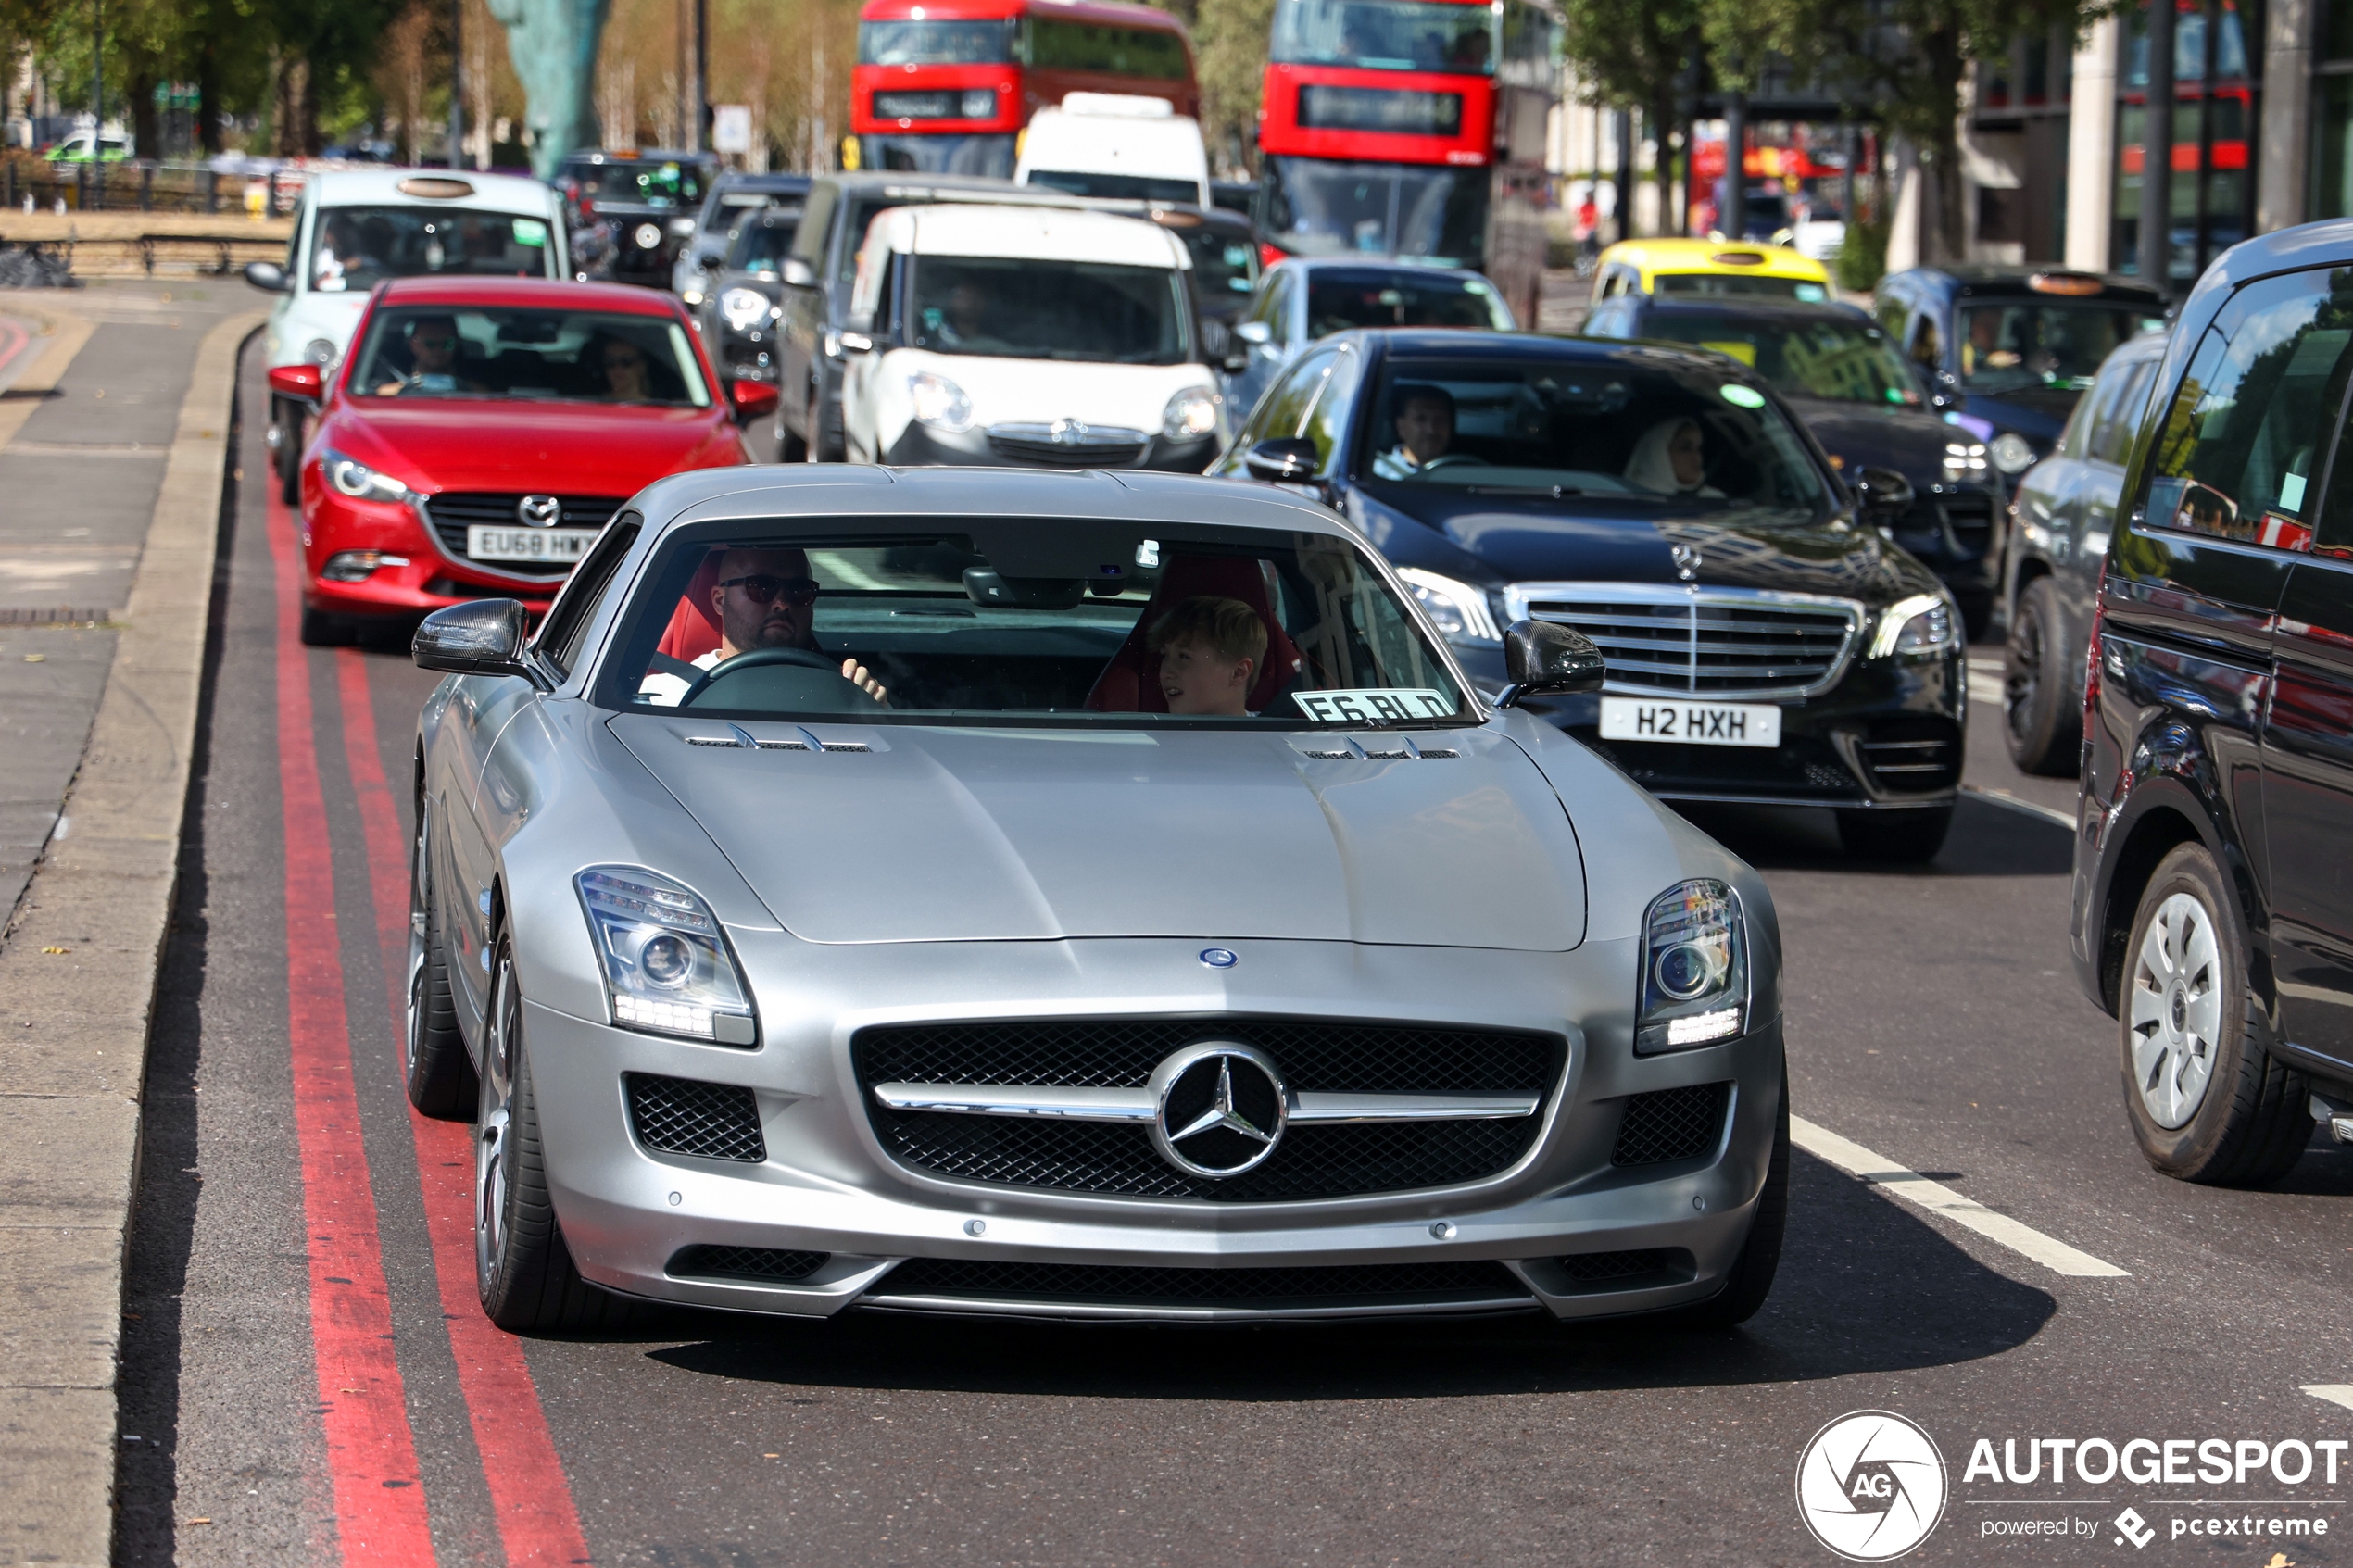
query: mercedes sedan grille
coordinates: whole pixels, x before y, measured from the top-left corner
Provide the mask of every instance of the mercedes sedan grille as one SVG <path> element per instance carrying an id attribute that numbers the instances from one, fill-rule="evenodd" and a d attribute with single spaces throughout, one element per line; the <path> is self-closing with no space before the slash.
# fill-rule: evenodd
<path id="1" fill-rule="evenodd" d="M 1861 629 L 1864 609 L 1857 602 L 1831 596 L 1718 587 L 1686 589 L 1665 584 L 1570 583 L 1515 583 L 1504 592 L 1510 619 L 1539 619 L 1567 625 L 1592 640 L 1604 654 L 1608 689 L 1629 694 L 1800 699 L 1830 688 L 1842 674 Z"/>

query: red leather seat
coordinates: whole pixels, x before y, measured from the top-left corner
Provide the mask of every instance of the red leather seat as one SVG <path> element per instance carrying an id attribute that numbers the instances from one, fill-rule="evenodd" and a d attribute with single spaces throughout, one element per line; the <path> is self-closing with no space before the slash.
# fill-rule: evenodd
<path id="1" fill-rule="evenodd" d="M 675 609 L 657 648 L 661 654 L 689 662 L 720 646 L 722 627 L 712 601 L 725 551 L 713 548 L 694 575 Z"/>
<path id="2" fill-rule="evenodd" d="M 1159 658 L 1146 644 L 1151 629 L 1161 617 L 1184 601 L 1198 596 L 1227 597 L 1245 603 L 1259 615 L 1267 633 L 1267 646 L 1245 705 L 1252 713 L 1265 709 L 1297 674 L 1302 658 L 1275 615 L 1264 570 L 1256 560 L 1239 558 L 1170 556 L 1164 564 L 1160 583 L 1133 630 L 1096 681 L 1085 704 L 1091 710 L 1110 712 L 1167 712 L 1167 702 L 1158 682 Z"/>

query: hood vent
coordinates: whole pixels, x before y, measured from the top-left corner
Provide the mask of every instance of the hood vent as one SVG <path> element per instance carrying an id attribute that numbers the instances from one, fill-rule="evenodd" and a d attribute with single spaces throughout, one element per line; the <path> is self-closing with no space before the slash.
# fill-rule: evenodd
<path id="1" fill-rule="evenodd" d="M 1419 746 L 1409 737 L 1383 735 L 1365 742 L 1344 736 L 1336 743 L 1325 740 L 1297 746 L 1299 752 L 1308 759 L 1321 760 L 1404 760 L 1457 759 L 1462 754 L 1454 748 Z"/>
<path id="2" fill-rule="evenodd" d="M 759 738 L 738 726 L 730 724 L 725 735 L 687 735 L 683 737 L 686 745 L 698 747 L 788 751 L 792 752 L 871 753 L 876 749 L 875 746 L 862 742 L 825 741 L 805 729 L 796 729 L 797 738 Z"/>

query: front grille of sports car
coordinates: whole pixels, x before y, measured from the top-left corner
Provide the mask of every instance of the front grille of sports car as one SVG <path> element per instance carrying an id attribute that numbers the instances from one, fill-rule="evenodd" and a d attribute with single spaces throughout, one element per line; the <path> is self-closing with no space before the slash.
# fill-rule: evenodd
<path id="1" fill-rule="evenodd" d="M 1860 603 L 1831 597 L 1731 588 L 1684 589 L 1668 585 L 1605 583 L 1523 583 L 1504 590 L 1510 619 L 1533 618 L 1567 625 L 1594 642 L 1604 656 L 1609 690 L 1688 696 L 1802 698 L 1831 687 L 1843 671 L 1863 621 Z"/>
<path id="2" fill-rule="evenodd" d="M 982 1301 L 1170 1306 L 1249 1306 L 1252 1307 L 1518 1302 L 1531 1299 L 1527 1288 L 1501 1263 L 1480 1262 L 1217 1269 L 1075 1265 L 920 1259 L 905 1261 L 881 1279 L 870 1298 L 955 1298 Z"/>
<path id="3" fill-rule="evenodd" d="M 1635 1095 L 1626 1100 L 1619 1133 L 1613 1150 L 1612 1164 L 1623 1167 L 1669 1162 L 1705 1157 L 1714 1151 L 1721 1137 L 1731 1085 L 1721 1082 Z"/>
<path id="4" fill-rule="evenodd" d="M 673 1277 L 699 1277 L 740 1280 L 760 1283 L 789 1283 L 806 1279 L 830 1260 L 830 1254 L 823 1252 L 698 1244 L 680 1249 L 665 1266 L 665 1273 Z"/>
<path id="5" fill-rule="evenodd" d="M 522 493 L 480 493 L 454 492 L 433 495 L 424 503 L 428 520 L 445 548 L 459 560 L 472 560 L 468 553 L 468 527 L 477 525 L 509 528 L 523 526 L 517 508 L 525 496 Z M 583 495 L 560 495 L 560 517 L 547 526 L 600 529 L 620 508 L 623 498 Z M 493 560 L 476 563 L 496 571 L 529 577 L 560 578 L 570 573 L 570 563 L 533 563 Z"/>
<path id="6" fill-rule="evenodd" d="M 988 427 L 989 445 L 1000 456 L 1026 463 L 1054 467 L 1123 467 L 1139 461 L 1151 443 L 1149 433 L 1138 430 L 1058 421 L 1054 425 L 1011 423 Z"/>
<path id="7" fill-rule="evenodd" d="M 960 1180 L 1106 1195 L 1244 1202 L 1301 1200 L 1458 1185 L 1508 1170 L 1531 1148 L 1564 1066 L 1566 1044 L 1558 1035 L 1424 1025 L 1270 1018 L 959 1022 L 869 1027 L 853 1038 L 854 1061 L 878 1138 L 893 1159 L 913 1169 Z M 1289 1089 L 1303 1093 L 1533 1095 L 1542 1097 L 1536 1114 L 1507 1119 L 1293 1125 L 1262 1165 L 1236 1177 L 1208 1180 L 1180 1172 L 1159 1157 L 1145 1128 L 1132 1124 L 894 1110 L 874 1100 L 872 1086 L 886 1083 L 1131 1087 L 1146 1085 L 1157 1064 L 1181 1046 L 1210 1037 L 1252 1044 L 1278 1063 Z"/>
<path id="8" fill-rule="evenodd" d="M 754 1163 L 765 1161 L 764 1140 L 755 1098 L 748 1087 L 632 1073 L 624 1076 L 632 1125 L 640 1144 L 648 1150 L 703 1158 Z"/>

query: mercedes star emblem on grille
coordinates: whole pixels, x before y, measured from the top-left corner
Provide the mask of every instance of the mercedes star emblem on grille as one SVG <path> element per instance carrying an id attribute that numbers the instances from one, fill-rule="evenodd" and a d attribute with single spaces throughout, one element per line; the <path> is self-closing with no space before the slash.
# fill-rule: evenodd
<path id="1" fill-rule="evenodd" d="M 534 494 L 522 496 L 516 506 L 516 515 L 521 522 L 531 527 L 552 527 L 561 520 L 561 503 L 556 495 Z"/>
<path id="2" fill-rule="evenodd" d="M 1088 426 L 1084 422 L 1075 419 L 1064 418 L 1054 420 L 1049 428 L 1050 439 L 1057 445 L 1073 445 L 1084 443 L 1088 433 Z"/>
<path id="3" fill-rule="evenodd" d="M 1154 1148 L 1171 1165 L 1190 1174 L 1214 1179 L 1237 1176 L 1265 1161 L 1281 1138 L 1287 1117 L 1287 1092 L 1277 1067 L 1264 1052 L 1236 1041 L 1203 1041 L 1183 1047 L 1160 1062 L 1149 1082 L 1156 1108 L 1151 1133 Z"/>

